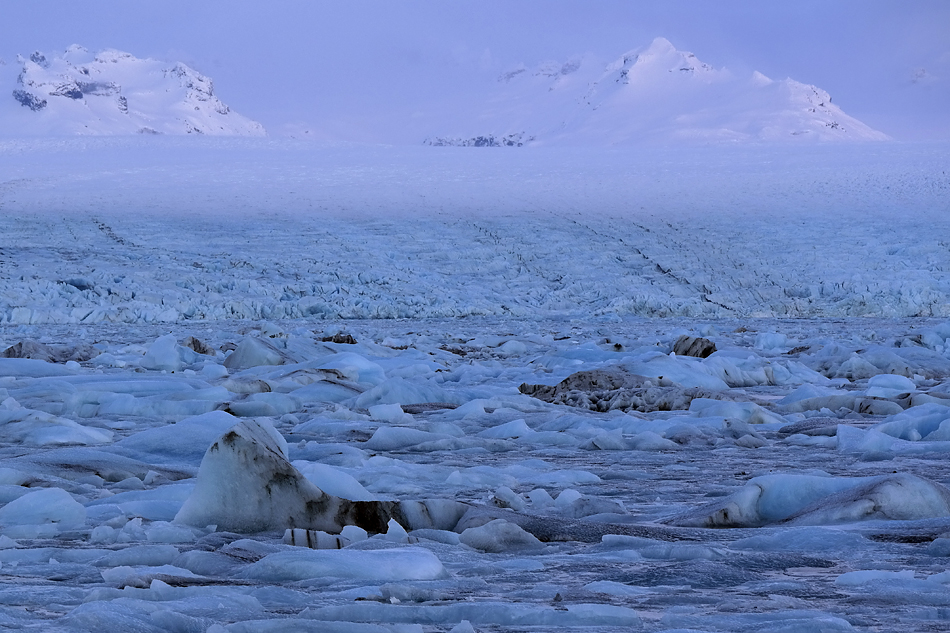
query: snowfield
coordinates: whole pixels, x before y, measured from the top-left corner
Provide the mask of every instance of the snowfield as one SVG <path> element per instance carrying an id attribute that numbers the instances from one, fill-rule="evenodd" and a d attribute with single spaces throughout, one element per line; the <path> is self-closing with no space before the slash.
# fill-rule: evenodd
<path id="1" fill-rule="evenodd" d="M 823 631 L 944 630 L 950 607 L 950 241 L 950 148 L 944 145 L 692 146 L 606 150 L 319 145 L 262 139 L 135 138 L 0 141 L 0 627 L 35 631 L 298 631 L 466 633 L 472 631 Z"/>

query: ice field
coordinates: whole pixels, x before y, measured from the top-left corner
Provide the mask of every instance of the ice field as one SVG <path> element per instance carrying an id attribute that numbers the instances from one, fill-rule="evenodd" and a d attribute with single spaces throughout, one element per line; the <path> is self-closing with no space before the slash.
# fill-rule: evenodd
<path id="1" fill-rule="evenodd" d="M 43 631 L 279 631 L 362 632 L 577 631 L 944 631 L 950 620 L 950 195 L 950 148 L 944 145 L 770 146 L 603 149 L 491 149 L 298 144 L 287 140 L 142 139 L 3 140 L 0 149 L 0 628 Z"/>
<path id="2" fill-rule="evenodd" d="M 947 253 L 950 150 L 944 145 L 865 144 L 844 146 L 647 148 L 642 150 L 536 149 L 472 152 L 470 148 L 325 146 L 283 141 L 91 138 L 68 141 L 6 141 L 0 145 L 0 235 L 0 323 L 144 323 L 204 319 L 521 317 L 775 317 L 950 316 Z"/>

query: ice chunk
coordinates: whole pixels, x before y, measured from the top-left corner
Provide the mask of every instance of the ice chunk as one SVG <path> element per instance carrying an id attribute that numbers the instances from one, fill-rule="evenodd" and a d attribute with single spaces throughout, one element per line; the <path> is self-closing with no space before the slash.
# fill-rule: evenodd
<path id="1" fill-rule="evenodd" d="M 271 529 L 301 528 L 321 530 L 338 534 L 344 525 L 355 524 L 375 532 L 381 532 L 391 516 L 393 505 L 380 502 L 352 502 L 328 495 L 308 481 L 287 459 L 286 442 L 269 423 L 263 420 L 246 420 L 234 426 L 210 446 L 201 462 L 194 492 L 185 502 L 175 518 L 176 522 L 199 527 L 213 524 L 222 529 L 247 533 Z"/>
<path id="2" fill-rule="evenodd" d="M 533 535 L 527 532 L 517 525 L 501 519 L 496 519 L 478 527 L 469 528 L 463 531 L 460 536 L 461 543 L 482 551 L 493 553 L 501 553 L 514 550 L 537 549 L 543 548 L 543 544 Z"/>
<path id="3" fill-rule="evenodd" d="M 413 418 L 409 415 L 405 413 L 399 404 L 379 404 L 368 407 L 371 419 L 392 423 L 403 423 L 412 422 Z"/>
<path id="4" fill-rule="evenodd" d="M 693 387 L 714 390 L 725 390 L 729 386 L 720 378 L 712 375 L 704 370 L 704 361 L 684 356 L 673 357 L 657 352 L 651 352 L 632 361 L 625 362 L 624 367 L 631 373 L 654 378 L 662 377 L 684 387 Z"/>
<path id="5" fill-rule="evenodd" d="M 292 463 L 310 482 L 328 494 L 352 501 L 375 501 L 375 496 L 364 488 L 355 478 L 340 469 L 324 464 L 297 460 Z"/>
<path id="6" fill-rule="evenodd" d="M 471 509 L 470 505 L 450 499 L 427 499 L 420 501 L 403 501 L 399 502 L 393 512 L 395 516 L 404 527 L 413 530 L 422 529 L 455 530 L 464 515 Z"/>
<path id="7" fill-rule="evenodd" d="M 15 538 L 32 538 L 53 536 L 63 530 L 79 528 L 86 522 L 86 509 L 67 492 L 59 488 L 46 488 L 34 491 L 9 502 L 0 509 L 0 525 L 6 535 Z"/>
<path id="8" fill-rule="evenodd" d="M 181 371 L 184 366 L 196 362 L 198 358 L 198 354 L 192 350 L 178 345 L 176 337 L 172 334 L 167 334 L 155 340 L 139 363 L 142 368 L 151 370 L 173 372 Z"/>
<path id="9" fill-rule="evenodd" d="M 388 541 L 401 544 L 406 544 L 410 542 L 410 538 L 407 531 L 397 522 L 393 519 L 390 519 L 387 526 L 387 530 L 385 534 L 379 535 L 374 538 L 381 538 Z"/>
<path id="10" fill-rule="evenodd" d="M 555 504 L 560 514 L 573 518 L 580 518 L 600 514 L 622 514 L 627 511 L 622 502 L 597 496 L 583 495 L 572 489 L 565 489 L 557 498 Z"/>
<path id="11" fill-rule="evenodd" d="M 265 416 L 275 417 L 299 411 L 302 405 L 301 401 L 295 396 L 281 393 L 266 392 L 250 394 L 243 399 L 235 399 L 228 404 L 228 408 L 233 413 L 242 417 Z"/>
<path id="12" fill-rule="evenodd" d="M 188 481 L 182 483 L 171 483 L 148 490 L 128 491 L 92 501 L 87 504 L 87 509 L 91 512 L 99 506 L 118 507 L 122 512 L 153 521 L 167 521 L 173 519 L 188 496 L 192 493 L 194 486 L 192 482 Z"/>
<path id="13" fill-rule="evenodd" d="M 178 525 L 174 525 L 166 521 L 152 521 L 145 529 L 147 541 L 154 543 L 180 543 L 193 542 L 195 539 L 195 533 L 192 529 Z"/>
<path id="14" fill-rule="evenodd" d="M 195 464 L 199 463 L 207 448 L 217 438 L 239 422 L 238 418 L 223 411 L 214 411 L 184 419 L 175 424 L 144 430 L 123 439 L 117 445 L 124 449 L 148 456 L 159 463 L 174 463 L 183 461 Z"/>
<path id="15" fill-rule="evenodd" d="M 333 369 L 338 371 L 348 380 L 370 386 L 376 386 L 386 380 L 385 370 L 378 364 L 358 354 L 350 352 L 343 352 L 330 356 L 327 360 L 321 361 L 317 367 L 323 369 Z"/>
<path id="16" fill-rule="evenodd" d="M 798 387 L 776 403 L 780 405 L 788 405 L 805 400 L 820 398 L 831 395 L 848 395 L 848 392 L 822 387 L 809 383 L 805 383 Z"/>
<path id="17" fill-rule="evenodd" d="M 249 618 L 260 614 L 263 610 L 259 602 L 251 596 L 215 589 L 213 595 L 208 596 L 196 595 L 195 587 L 172 587 L 157 578 L 153 578 L 146 589 L 129 587 L 122 590 L 111 588 L 92 592 L 88 601 L 74 608 L 64 619 L 67 630 L 92 632 L 103 631 L 123 631 L 141 633 L 155 633 L 171 631 L 205 631 L 209 621 L 208 617 L 217 609 L 228 612 L 230 618 Z M 180 576 L 171 576 L 170 580 L 188 581 Z M 195 615 L 185 615 L 176 609 L 188 612 Z M 145 582 L 149 576 L 141 577 L 141 582 Z M 113 597 L 125 599 L 112 600 Z"/>
<path id="18" fill-rule="evenodd" d="M 588 450 L 625 450 L 629 449 L 629 443 L 624 439 L 622 429 L 618 428 L 597 435 L 581 445 L 580 448 Z"/>
<path id="19" fill-rule="evenodd" d="M 527 347 L 523 342 L 515 340 L 509 340 L 502 344 L 496 348 L 496 353 L 507 356 L 516 356 L 524 354 L 527 352 Z"/>
<path id="20" fill-rule="evenodd" d="M 768 475 L 754 478 L 743 488 L 723 500 L 669 520 L 676 525 L 702 527 L 752 527 L 781 522 L 802 525 L 824 525 L 873 519 L 906 520 L 950 516 L 950 490 L 934 482 L 907 473 L 865 478 L 823 477 L 808 475 Z"/>
<path id="21" fill-rule="evenodd" d="M 914 579 L 914 574 L 913 570 L 905 570 L 897 572 L 880 570 L 863 570 L 859 571 L 848 572 L 840 575 L 834 581 L 835 586 L 856 586 L 878 581 L 889 582 L 887 581 Z"/>
<path id="22" fill-rule="evenodd" d="M 316 608 L 309 610 L 307 615 L 313 619 L 330 622 L 346 621 L 396 623 L 453 624 L 465 620 L 477 625 L 497 625 L 504 628 L 527 628 L 548 631 L 571 627 L 615 627 L 620 630 L 639 629 L 643 624 L 634 609 L 608 604 L 593 604 L 577 603 L 555 608 L 548 606 L 491 601 L 461 602 L 445 605 L 400 605 L 366 602 Z"/>
<path id="23" fill-rule="evenodd" d="M 121 588 L 127 586 L 146 588 L 155 577 L 198 578 L 198 576 L 189 570 L 168 564 L 157 566 L 144 566 L 140 567 L 124 566 L 102 569 L 100 572 L 105 582 Z"/>
<path id="24" fill-rule="evenodd" d="M 879 374 L 868 379 L 868 388 L 865 393 L 870 397 L 891 398 L 904 394 L 916 392 L 916 386 L 914 382 L 905 376 L 889 374 Z"/>
<path id="25" fill-rule="evenodd" d="M 108 544 L 115 543 L 117 538 L 117 533 L 114 527 L 106 525 L 99 525 L 92 530 L 90 536 L 90 542 L 95 543 L 103 543 Z"/>
<path id="26" fill-rule="evenodd" d="M 597 593 L 601 593 L 621 597 L 634 597 L 652 593 L 654 590 L 650 588 L 633 586 L 613 581 L 595 581 L 583 586 L 585 590 Z"/>
<path id="27" fill-rule="evenodd" d="M 839 366 L 835 374 L 836 378 L 846 378 L 853 381 L 870 378 L 880 373 L 880 369 L 855 352 L 850 357 Z"/>
<path id="28" fill-rule="evenodd" d="M 526 508 L 526 503 L 523 497 L 515 493 L 508 486 L 500 486 L 493 494 L 490 500 L 493 504 L 503 508 L 510 508 L 516 511 L 522 511 Z"/>
<path id="29" fill-rule="evenodd" d="M 381 404 L 408 404 L 432 402 L 456 402 L 457 398 L 440 387 L 427 381 L 411 381 L 401 378 L 390 378 L 380 383 L 357 397 L 356 402 L 357 407 L 368 407 Z"/>
<path id="30" fill-rule="evenodd" d="M 832 528 L 818 527 L 797 527 L 780 529 L 765 535 L 747 537 L 733 542 L 730 547 L 734 549 L 741 549 L 761 551 L 799 551 L 804 553 L 813 552 L 858 551 L 862 548 L 867 546 L 867 541 L 860 535 Z"/>
<path id="31" fill-rule="evenodd" d="M 36 446 L 75 444 L 84 445 L 104 444 L 112 440 L 113 432 L 103 429 L 88 427 L 69 419 L 19 406 L 13 398 L 7 398 L 0 406 L 0 440 L 13 443 L 19 443 Z"/>
<path id="32" fill-rule="evenodd" d="M 259 337 L 246 336 L 237 347 L 224 361 L 224 367 L 230 370 L 238 370 L 265 365 L 280 365 L 286 362 L 285 355 L 270 342 Z"/>
<path id="33" fill-rule="evenodd" d="M 629 549 L 635 550 L 644 558 L 659 560 L 685 561 L 694 560 L 716 560 L 725 558 L 726 554 L 721 549 L 690 543 L 671 543 L 647 538 L 623 535 L 607 534 L 602 537 L 602 543 L 605 547 Z"/>
<path id="34" fill-rule="evenodd" d="M 401 427 L 381 427 L 376 430 L 371 438 L 366 442 L 365 447 L 370 450 L 381 451 L 399 450 L 426 442 L 448 439 L 453 437 L 449 435 L 429 432 L 411 428 Z"/>
<path id="35" fill-rule="evenodd" d="M 675 450 L 681 447 L 674 442 L 663 437 L 655 432 L 647 430 L 637 434 L 630 439 L 630 442 L 636 450 L 647 451 Z"/>
<path id="36" fill-rule="evenodd" d="M 275 618 L 264 620 L 243 620 L 229 625 L 225 627 L 215 624 L 208 628 L 205 633 L 285 633 L 289 632 L 298 633 L 423 633 L 422 625 L 386 625 L 366 624 L 350 622 L 323 622 L 305 618 Z M 301 303 L 308 299 L 313 299 L 313 297 L 303 297 Z"/>
<path id="37" fill-rule="evenodd" d="M 360 394 L 361 390 L 354 385 L 340 383 L 328 381 L 318 381 L 292 391 L 292 395 L 299 400 L 305 402 L 342 402 Z"/>
<path id="38" fill-rule="evenodd" d="M 319 530 L 308 530 L 296 528 L 298 529 L 286 529 L 283 539 L 284 544 L 310 548 L 313 549 L 341 549 L 350 544 L 350 540 L 340 535 L 332 535 Z"/>
<path id="39" fill-rule="evenodd" d="M 950 584 L 950 571 L 945 571 L 939 573 L 928 576 L 927 580 L 934 582 L 945 584 Z"/>
<path id="40" fill-rule="evenodd" d="M 893 455 L 916 454 L 939 452 L 950 452 L 950 441 L 940 440 L 944 423 L 928 437 L 928 442 L 918 442 L 920 438 L 912 422 L 908 424 L 906 420 L 889 429 L 896 432 L 901 429 L 912 439 L 906 440 L 896 438 L 881 432 L 873 428 L 864 430 L 846 425 L 839 425 L 837 435 L 837 449 L 842 452 L 861 453 L 868 455 Z"/>
<path id="41" fill-rule="evenodd" d="M 228 369 L 222 365 L 212 361 L 206 361 L 204 364 L 199 373 L 205 380 L 215 380 L 228 376 Z"/>
<path id="42" fill-rule="evenodd" d="M 816 525 L 842 523 L 873 519 L 900 520 L 914 520 L 950 516 L 950 490 L 939 484 L 913 475 L 900 473 L 872 478 L 853 488 L 820 500 L 789 518 L 790 523 L 802 525 Z"/>
<path id="43" fill-rule="evenodd" d="M 367 539 L 368 537 L 366 530 L 354 525 L 346 525 L 341 531 L 340 536 L 348 540 L 352 543 L 359 542 Z"/>
<path id="44" fill-rule="evenodd" d="M 755 339 L 754 346 L 757 349 L 768 350 L 772 351 L 773 350 L 781 349 L 787 346 L 787 337 L 785 334 L 772 332 L 764 332 L 757 334 Z"/>
<path id="45" fill-rule="evenodd" d="M 446 530 L 440 530 L 424 528 L 411 531 L 410 536 L 417 539 L 424 539 L 442 543 L 449 545 L 460 545 L 460 536 L 458 533 Z"/>
<path id="46" fill-rule="evenodd" d="M 716 416 L 730 418 L 736 418 L 750 424 L 760 424 L 775 423 L 784 424 L 786 420 L 751 402 L 729 402 L 704 398 L 696 398 L 690 402 L 689 410 L 701 417 L 711 417 Z"/>
<path id="47" fill-rule="evenodd" d="M 30 377 L 35 378 L 39 377 L 70 376 L 76 375 L 77 371 L 73 368 L 54 364 L 39 360 L 16 358 L 0 358 L 0 376 L 9 376 Z"/>
<path id="48" fill-rule="evenodd" d="M 558 509 L 563 510 L 571 506 L 573 503 L 582 498 L 581 493 L 573 489 L 567 488 L 560 493 L 555 500 L 555 505 Z"/>
<path id="49" fill-rule="evenodd" d="M 525 419 L 517 419 L 482 431 L 478 433 L 478 437 L 498 439 L 507 439 L 524 437 L 536 432 L 526 424 Z"/>
<path id="50" fill-rule="evenodd" d="M 931 441 L 944 440 L 950 440 L 950 423 L 950 407 L 929 403 L 909 409 L 891 417 L 872 428 L 876 431 L 897 438 L 910 441 L 917 441 L 923 439 Z"/>
<path id="51" fill-rule="evenodd" d="M 950 538 L 946 537 L 940 537 L 933 540 L 926 548 L 927 553 L 932 556 L 950 556 Z M 945 572 L 949 581 L 950 579 L 950 572 Z"/>
<path id="52" fill-rule="evenodd" d="M 270 554 L 248 567 L 245 573 L 246 577 L 264 582 L 281 582 L 333 577 L 376 582 L 386 582 L 406 580 L 430 580 L 446 577 L 446 571 L 437 557 L 427 550 L 415 546 L 394 549 L 362 551 L 349 549 L 337 550 L 294 550 Z"/>

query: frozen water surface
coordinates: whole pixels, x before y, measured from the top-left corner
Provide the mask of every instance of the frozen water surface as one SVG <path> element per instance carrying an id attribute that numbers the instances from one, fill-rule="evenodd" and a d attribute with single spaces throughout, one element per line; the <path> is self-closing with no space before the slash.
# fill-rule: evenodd
<path id="1" fill-rule="evenodd" d="M 279 141 L 96 140 L 0 143 L 0 323 L 0 507 L 0 626 L 27 630 L 244 631 L 813 631 L 944 630 L 950 617 L 950 379 L 947 147 L 907 146 L 531 151 L 297 145 Z"/>

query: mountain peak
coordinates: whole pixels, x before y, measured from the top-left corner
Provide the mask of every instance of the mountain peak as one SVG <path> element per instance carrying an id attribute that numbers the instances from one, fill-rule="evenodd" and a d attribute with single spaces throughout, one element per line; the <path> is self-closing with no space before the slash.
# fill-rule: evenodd
<path id="1" fill-rule="evenodd" d="M 124 51 L 106 49 L 93 54 L 79 45 L 71 45 L 61 56 L 49 58 L 38 50 L 26 58 L 16 57 L 21 68 L 11 100 L 0 106 L 0 127 L 41 134 L 129 134 L 134 133 L 244 135 L 262 136 L 265 132 L 259 124 L 235 113 L 215 95 L 212 80 L 181 62 L 169 64 L 150 59 L 140 59 Z"/>
<path id="2" fill-rule="evenodd" d="M 533 70 L 522 65 L 502 76 L 476 120 L 457 126 L 451 135 L 433 129 L 429 138 L 456 138 L 458 144 L 479 146 L 478 139 L 519 138 L 522 142 L 502 145 L 542 144 L 607 145 L 684 140 L 707 142 L 776 141 L 847 141 L 884 140 L 888 137 L 842 112 L 823 89 L 793 80 L 775 81 L 758 72 L 749 77 L 737 77 L 726 68 L 716 68 L 698 59 L 692 52 L 677 50 L 669 40 L 658 36 L 649 45 L 631 50 L 607 64 L 598 63 L 589 56 L 563 62 L 547 61 Z"/>
<path id="3" fill-rule="evenodd" d="M 644 54 L 648 54 L 659 55 L 671 52 L 679 52 L 670 41 L 663 37 L 657 36 L 648 46 L 644 52 Z"/>

